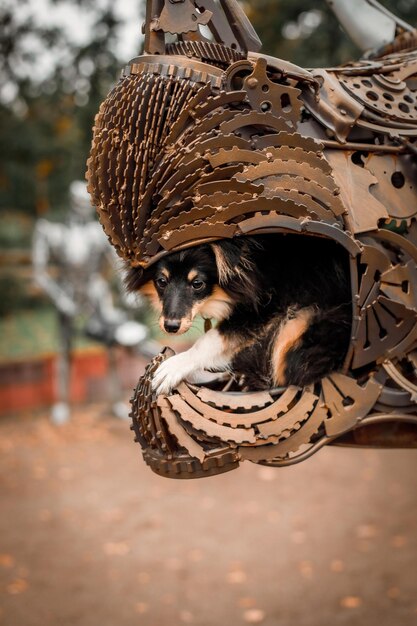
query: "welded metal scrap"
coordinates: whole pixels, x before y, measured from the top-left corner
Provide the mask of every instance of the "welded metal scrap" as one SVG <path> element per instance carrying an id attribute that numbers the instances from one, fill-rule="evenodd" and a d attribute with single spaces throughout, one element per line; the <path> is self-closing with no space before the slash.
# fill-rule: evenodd
<path id="1" fill-rule="evenodd" d="M 329 376 L 313 388 L 246 393 L 234 379 L 213 389 L 182 384 L 167 397 L 154 398 L 150 387 L 154 371 L 167 352 L 155 358 L 141 378 L 132 401 L 133 427 L 147 463 L 161 475 L 184 478 L 212 475 L 235 468 L 243 460 L 284 466 L 304 459 L 327 443 L 338 441 L 395 446 L 395 441 L 384 428 L 384 423 L 415 424 L 417 389 L 417 281 L 417 33 L 393 16 L 386 19 L 396 39 L 367 53 L 367 58 L 340 67 L 310 70 L 259 53 L 259 40 L 236 0 L 148 0 L 145 27 L 145 53 L 128 63 L 120 80 L 103 103 L 96 118 L 87 175 L 90 192 L 104 229 L 119 255 L 132 266 L 145 268 L 167 253 L 204 242 L 259 233 L 291 233 L 333 239 L 349 254 L 352 291 L 352 333 L 343 371 Z M 402 426 L 398 441 L 416 445 L 417 438 Z M 336 1 L 344 20 L 349 6 Z M 374 43 L 381 34 L 369 25 Z M 363 28 L 360 35 L 361 47 L 366 48 Z"/>

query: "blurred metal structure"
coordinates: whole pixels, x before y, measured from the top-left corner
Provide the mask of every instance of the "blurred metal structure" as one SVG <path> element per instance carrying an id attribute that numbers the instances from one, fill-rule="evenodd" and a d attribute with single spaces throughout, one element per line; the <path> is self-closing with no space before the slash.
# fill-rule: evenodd
<path id="1" fill-rule="evenodd" d="M 326 0 L 327 4 L 332 8 L 341 24 L 358 47 L 365 52 L 372 50 L 378 50 L 384 46 L 393 42 L 396 37 L 406 33 L 411 33 L 415 30 L 408 24 L 393 14 L 375 0 L 350 0 L 347 2 L 344 0 Z"/>
<path id="2" fill-rule="evenodd" d="M 35 280 L 51 299 L 57 309 L 58 317 L 60 346 L 57 365 L 57 401 L 52 408 L 51 419 L 56 423 L 63 423 L 70 418 L 70 367 L 75 328 L 74 323 L 76 316 L 82 314 L 86 317 L 84 331 L 88 335 L 106 344 L 109 349 L 111 393 L 114 413 L 120 416 L 127 411 L 121 397 L 121 391 L 116 369 L 114 345 L 135 346 L 146 337 L 146 329 L 136 322 L 130 321 L 123 310 L 115 307 L 110 285 L 103 272 L 105 265 L 114 262 L 112 250 L 103 234 L 100 224 L 94 220 L 93 209 L 85 184 L 81 181 L 74 181 L 70 187 L 70 206 L 67 223 L 56 223 L 43 219 L 38 220 L 33 237 L 33 268 Z"/>
<path id="3" fill-rule="evenodd" d="M 288 233 L 333 239 L 349 253 L 352 293 L 352 338 L 343 371 L 330 375 L 313 387 L 244 394 L 229 386 L 212 389 L 182 383 L 169 397 L 151 395 L 150 381 L 159 361 L 170 355 L 166 352 L 153 361 L 139 383 L 132 402 L 133 427 L 148 465 L 159 474 L 180 479 L 207 476 L 235 468 L 243 459 L 278 466 L 300 462 L 328 443 L 417 447 L 417 221 L 417 33 L 370 0 L 352 3 L 329 2 L 345 12 L 341 19 L 353 34 L 362 20 L 360 43 L 367 58 L 335 68 L 308 70 L 259 53 L 259 40 L 235 0 L 148 0 L 145 28 L 145 54 L 131 61 L 96 117 L 87 177 L 91 194 L 105 231 L 120 256 L 136 267 L 144 267 L 175 250 L 218 239 L 265 233 Z M 360 5 L 385 16 L 387 27 L 377 36 L 372 21 L 361 19 Z"/>

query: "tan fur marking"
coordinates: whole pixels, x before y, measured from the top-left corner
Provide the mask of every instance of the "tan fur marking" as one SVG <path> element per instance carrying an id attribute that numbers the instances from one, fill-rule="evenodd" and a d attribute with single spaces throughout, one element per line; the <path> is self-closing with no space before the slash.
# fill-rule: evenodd
<path id="1" fill-rule="evenodd" d="M 219 321 L 226 318 L 230 313 L 232 306 L 232 301 L 220 286 L 215 286 L 211 296 L 194 304 L 188 316 L 182 318 L 180 327 L 176 334 L 180 335 L 185 333 L 189 330 L 196 315 L 200 315 L 207 318 L 213 318 Z M 161 329 L 164 330 L 164 317 L 161 315 L 159 322 Z"/>
<path id="2" fill-rule="evenodd" d="M 242 250 L 237 265 L 232 266 L 227 260 L 220 246 L 216 244 L 210 244 L 215 255 L 216 264 L 219 278 L 219 284 L 224 283 L 236 276 L 239 280 L 247 282 L 248 280 L 247 272 L 253 268 L 253 263 L 250 258 L 246 257 Z"/>
<path id="3" fill-rule="evenodd" d="M 161 272 L 165 278 L 169 279 L 170 277 L 170 273 L 167 268 L 163 268 L 162 267 Z"/>
<path id="4" fill-rule="evenodd" d="M 281 386 L 286 384 L 285 376 L 286 356 L 289 350 L 296 347 L 300 342 L 302 336 L 307 329 L 314 312 L 312 308 L 300 309 L 293 318 L 284 320 L 281 324 L 274 342 L 272 353 L 272 372 L 275 385 Z"/>
<path id="5" fill-rule="evenodd" d="M 160 313 L 162 309 L 162 305 L 159 298 L 158 294 L 153 281 L 149 281 L 142 286 L 139 290 L 140 293 L 149 299 L 153 307 L 156 311 Z"/>
<path id="6" fill-rule="evenodd" d="M 233 269 L 227 262 L 225 256 L 223 252 L 219 246 L 215 244 L 211 244 L 212 249 L 214 253 L 219 277 L 219 282 L 222 283 L 226 282 L 233 274 Z"/>
<path id="7" fill-rule="evenodd" d="M 187 278 L 188 281 L 191 282 L 197 277 L 198 273 L 196 270 L 191 270 L 188 275 Z"/>
<path id="8" fill-rule="evenodd" d="M 229 316 L 233 306 L 233 301 L 219 285 L 216 285 L 213 290 L 212 294 L 207 298 L 199 303 L 197 306 L 197 313 L 207 318 L 212 318 L 220 321 L 227 318 Z"/>

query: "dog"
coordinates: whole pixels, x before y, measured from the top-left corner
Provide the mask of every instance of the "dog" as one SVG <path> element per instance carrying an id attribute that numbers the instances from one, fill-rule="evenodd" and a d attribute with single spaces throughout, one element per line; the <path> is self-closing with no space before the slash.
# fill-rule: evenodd
<path id="1" fill-rule="evenodd" d="M 315 383 L 324 376 L 341 368 L 349 346 L 352 314 L 349 264 L 346 251 L 332 240 L 287 234 L 271 235 L 244 237 L 204 244 L 167 255 L 145 270 L 134 268 L 128 269 L 127 288 L 131 291 L 138 291 L 147 296 L 159 314 L 159 324 L 164 333 L 183 334 L 189 329 L 196 315 L 217 321 L 216 327 L 209 330 L 188 350 L 165 360 L 158 368 L 153 379 L 153 388 L 156 394 L 167 394 L 183 380 L 195 380 L 202 371 L 216 372 L 230 370 L 244 379 L 246 389 L 257 390 L 292 385 L 303 386 Z"/>

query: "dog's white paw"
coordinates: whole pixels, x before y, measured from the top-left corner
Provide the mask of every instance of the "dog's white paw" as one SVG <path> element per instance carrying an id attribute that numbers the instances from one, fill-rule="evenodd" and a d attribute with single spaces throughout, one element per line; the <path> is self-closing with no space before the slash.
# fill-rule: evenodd
<path id="1" fill-rule="evenodd" d="M 224 371 L 219 370 L 214 372 L 201 369 L 197 369 L 188 375 L 186 380 L 190 383 L 199 385 L 203 385 L 211 383 L 215 381 L 220 380 L 224 377 Z"/>
<path id="2" fill-rule="evenodd" d="M 168 394 L 183 380 L 193 371 L 194 367 L 189 356 L 182 352 L 181 354 L 175 355 L 163 361 L 154 374 L 152 381 L 152 388 L 157 395 L 164 394 Z"/>

